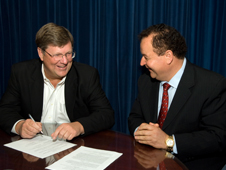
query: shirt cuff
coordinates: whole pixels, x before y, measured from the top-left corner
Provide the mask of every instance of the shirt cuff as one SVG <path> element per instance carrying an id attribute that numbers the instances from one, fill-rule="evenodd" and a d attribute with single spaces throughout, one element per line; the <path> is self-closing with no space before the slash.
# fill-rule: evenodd
<path id="1" fill-rule="evenodd" d="M 16 131 L 15 128 L 18 122 L 22 121 L 23 120 L 25 119 L 21 119 L 17 121 L 14 125 L 11 130 L 11 132 L 16 134 L 19 135 Z"/>
<path id="2" fill-rule="evenodd" d="M 139 127 L 139 125 L 134 131 L 133 135 L 136 136 L 134 134 L 137 130 Z"/>
<path id="3" fill-rule="evenodd" d="M 174 140 L 173 152 L 174 154 L 178 154 L 176 143 L 175 137 L 176 136 L 172 135 Z"/>

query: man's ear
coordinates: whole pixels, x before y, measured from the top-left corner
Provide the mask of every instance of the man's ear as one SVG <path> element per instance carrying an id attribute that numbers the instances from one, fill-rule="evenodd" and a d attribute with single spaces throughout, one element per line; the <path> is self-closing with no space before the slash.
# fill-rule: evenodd
<path id="1" fill-rule="evenodd" d="M 40 60 L 43 61 L 44 54 L 43 53 L 42 49 L 38 47 L 37 46 L 37 50 Z"/>
<path id="2" fill-rule="evenodd" d="M 174 55 L 173 57 L 173 52 L 171 50 L 167 50 L 165 53 L 166 61 L 169 66 L 173 61 Z"/>

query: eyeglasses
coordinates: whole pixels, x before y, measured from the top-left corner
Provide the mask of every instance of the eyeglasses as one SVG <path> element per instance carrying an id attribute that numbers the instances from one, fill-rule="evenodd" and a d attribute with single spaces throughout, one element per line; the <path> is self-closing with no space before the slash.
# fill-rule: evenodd
<path id="1" fill-rule="evenodd" d="M 64 55 L 68 60 L 72 60 L 75 56 L 76 53 L 74 52 L 69 52 L 65 54 L 58 54 L 52 55 L 47 52 L 48 51 L 42 50 L 45 52 L 50 56 L 52 57 L 57 61 L 61 60 L 63 57 Z"/>

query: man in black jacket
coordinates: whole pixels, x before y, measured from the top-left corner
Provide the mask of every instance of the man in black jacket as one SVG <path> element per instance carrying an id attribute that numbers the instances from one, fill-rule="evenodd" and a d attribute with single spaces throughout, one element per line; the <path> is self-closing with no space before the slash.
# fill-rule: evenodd
<path id="1" fill-rule="evenodd" d="M 35 59 L 19 63 L 12 66 L 11 75 L 7 89 L 0 102 L 0 125 L 6 132 L 19 134 L 23 138 L 32 138 L 42 130 L 42 123 L 55 123 L 62 124 L 51 135 L 53 139 L 60 138 L 70 140 L 79 135 L 84 134 L 88 134 L 100 131 L 112 127 L 114 123 L 114 112 L 100 84 L 98 71 L 93 67 L 72 61 L 76 53 L 72 51 L 74 43 L 72 34 L 65 28 L 52 23 L 48 23 L 39 30 L 36 35 L 36 42 L 39 59 Z M 34 118 L 35 122 L 28 117 L 29 113 Z"/>
<path id="2" fill-rule="evenodd" d="M 165 149 L 173 153 L 188 157 L 201 156 L 206 155 L 214 157 L 214 154 L 219 156 L 223 153 L 226 143 L 226 78 L 221 75 L 199 67 L 189 62 L 185 56 L 187 49 L 185 40 L 176 29 L 164 24 L 160 24 L 152 26 L 141 32 L 140 37 L 141 41 L 140 45 L 142 57 L 140 64 L 146 67 L 148 71 L 139 78 L 138 83 L 138 96 L 133 105 L 128 119 L 130 132 L 134 137 L 137 142 L 155 147 L 161 149 Z M 167 82 L 169 89 L 164 87 Z"/>

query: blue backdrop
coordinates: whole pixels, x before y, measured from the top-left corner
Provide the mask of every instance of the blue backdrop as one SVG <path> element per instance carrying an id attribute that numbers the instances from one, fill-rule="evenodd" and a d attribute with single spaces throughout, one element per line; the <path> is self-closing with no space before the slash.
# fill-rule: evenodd
<path id="1" fill-rule="evenodd" d="M 127 120 L 132 104 L 137 94 L 137 81 L 143 70 L 139 65 L 141 57 L 139 49 L 139 42 L 137 36 L 141 31 L 151 25 L 155 24 L 164 23 L 172 26 L 179 30 L 186 39 L 188 47 L 188 52 L 186 56 L 191 62 L 203 67 L 214 71 L 226 76 L 226 57 L 224 57 L 226 46 L 226 0 L 31 0 L 0 0 L 0 98 L 6 88 L 9 79 L 11 64 L 38 57 L 35 42 L 35 35 L 39 28 L 48 22 L 52 22 L 64 26 L 70 30 L 74 37 L 75 41 L 76 61 L 88 64 L 95 67 L 99 70 L 102 86 L 108 97 L 115 112 L 116 123 L 113 129 L 121 132 L 128 133 Z"/>

